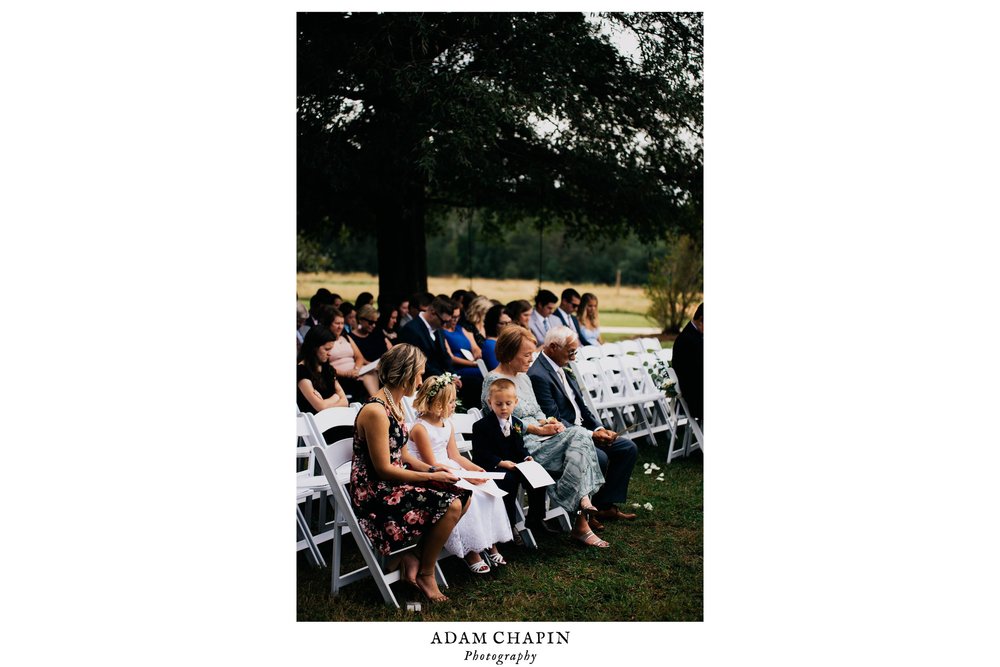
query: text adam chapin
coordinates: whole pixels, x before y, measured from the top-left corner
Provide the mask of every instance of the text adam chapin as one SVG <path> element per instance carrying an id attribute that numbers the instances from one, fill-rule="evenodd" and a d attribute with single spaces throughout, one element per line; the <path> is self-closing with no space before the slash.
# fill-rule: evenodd
<path id="1" fill-rule="evenodd" d="M 492 633 L 484 632 L 464 632 L 458 633 L 447 631 L 445 632 L 435 632 L 429 644 L 448 645 L 516 645 L 521 646 L 560 645 L 569 643 L 569 631 L 545 632 L 538 631 L 534 632 L 498 631 Z M 517 665 L 523 663 L 531 666 L 538 655 L 526 649 L 513 652 L 492 652 L 485 650 L 472 649 L 465 651 L 464 661 L 489 661 L 501 666 L 508 662 Z"/>

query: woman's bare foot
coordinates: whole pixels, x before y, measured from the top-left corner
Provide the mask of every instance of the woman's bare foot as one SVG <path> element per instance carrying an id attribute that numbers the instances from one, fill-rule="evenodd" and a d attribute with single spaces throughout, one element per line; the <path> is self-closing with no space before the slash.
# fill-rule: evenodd
<path id="1" fill-rule="evenodd" d="M 433 569 L 430 573 L 417 572 L 416 585 L 421 592 L 425 595 L 430 602 L 437 603 L 448 601 L 450 599 L 440 592 L 435 577 Z"/>
<path id="2" fill-rule="evenodd" d="M 405 553 L 402 557 L 400 565 L 400 572 L 401 580 L 412 585 L 416 585 L 416 579 L 419 568 L 419 562 L 415 556 L 409 553 Z"/>

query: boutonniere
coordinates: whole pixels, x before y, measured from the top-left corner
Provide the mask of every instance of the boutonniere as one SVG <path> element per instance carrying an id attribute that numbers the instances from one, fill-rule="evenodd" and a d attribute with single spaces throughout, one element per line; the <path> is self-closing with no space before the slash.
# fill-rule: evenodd
<path id="1" fill-rule="evenodd" d="M 512 424 L 514 432 L 521 436 L 522 433 L 522 427 L 521 423 L 517 422 Z"/>
<path id="2" fill-rule="evenodd" d="M 567 366 L 563 368 L 564 373 L 565 373 L 569 378 L 576 379 L 573 370 L 568 366 Z"/>

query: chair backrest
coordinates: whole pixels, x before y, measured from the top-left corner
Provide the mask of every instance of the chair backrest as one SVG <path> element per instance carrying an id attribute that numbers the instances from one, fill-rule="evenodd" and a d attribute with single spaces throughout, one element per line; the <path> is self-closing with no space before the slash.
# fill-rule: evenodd
<path id="1" fill-rule="evenodd" d="M 351 407 L 331 407 L 323 410 L 313 415 L 312 418 L 320 435 L 331 428 L 341 426 L 348 426 L 353 427 L 359 409 Z"/>
<path id="2" fill-rule="evenodd" d="M 663 348 L 658 338 L 640 338 L 639 341 L 643 349 L 647 351 L 654 351 Z"/>
<path id="3" fill-rule="evenodd" d="M 623 355 L 635 355 L 640 353 L 643 351 L 640 342 L 636 339 L 629 339 L 627 340 L 620 341 L 619 345 Z"/>
<path id="4" fill-rule="evenodd" d="M 623 353 L 621 348 L 618 343 L 606 343 L 601 345 L 602 355 L 605 357 L 612 357 L 621 355 Z"/>
<path id="5" fill-rule="evenodd" d="M 455 430 L 455 437 L 457 448 L 460 453 L 464 453 L 471 450 L 472 446 L 471 443 L 472 425 L 479 419 L 468 413 L 461 414 L 456 412 L 450 418 Z"/>
<path id="6" fill-rule="evenodd" d="M 653 352 L 655 355 L 665 363 L 668 364 L 672 361 L 672 348 L 662 348 Z"/>
<path id="7" fill-rule="evenodd" d="M 602 347 L 601 345 L 582 345 L 577 352 L 576 359 L 579 361 L 589 361 L 603 356 Z"/>
<path id="8" fill-rule="evenodd" d="M 404 415 L 404 419 L 407 425 L 410 426 L 415 423 L 418 417 L 413 406 L 415 396 L 403 396 L 402 401 L 402 406 Z"/>

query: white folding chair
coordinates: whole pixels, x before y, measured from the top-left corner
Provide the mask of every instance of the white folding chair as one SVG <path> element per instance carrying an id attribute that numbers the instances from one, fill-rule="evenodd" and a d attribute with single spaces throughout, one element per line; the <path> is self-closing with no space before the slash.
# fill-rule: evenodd
<path id="1" fill-rule="evenodd" d="M 677 395 L 674 400 L 679 407 L 678 414 L 678 422 L 683 417 L 685 428 L 679 453 L 672 457 L 674 438 L 671 442 L 671 450 L 668 454 L 667 462 L 680 455 L 686 456 L 696 449 L 703 449 L 703 433 L 697 419 L 691 416 L 690 411 L 684 398 L 681 385 L 673 368 L 666 369 L 670 377 L 675 383 L 677 390 Z"/>
<path id="2" fill-rule="evenodd" d="M 353 453 L 353 447 L 345 441 L 339 441 L 328 446 L 315 447 L 315 457 L 331 488 L 336 505 L 335 524 L 346 526 L 354 539 L 366 565 L 346 574 L 340 574 L 340 561 L 342 534 L 340 530 L 335 531 L 334 558 L 331 591 L 335 596 L 343 586 L 369 576 L 373 578 L 387 605 L 400 607 L 389 585 L 400 580 L 400 571 L 385 572 L 385 563 L 387 559 L 376 554 L 368 538 L 360 528 L 347 489 L 349 481 L 349 468 Z M 435 573 L 439 584 L 447 588 L 447 583 L 439 566 L 435 562 Z M 390 557 L 412 548 L 413 544 L 393 552 Z"/>
<path id="3" fill-rule="evenodd" d="M 588 407 L 602 422 L 614 424 L 614 430 L 623 431 L 628 427 L 621 409 L 628 405 L 630 400 L 615 396 L 608 386 L 602 369 L 598 364 L 597 360 L 582 360 L 578 358 L 570 362 L 571 369 L 576 377 L 578 384 L 583 390 L 583 397 Z"/>
<path id="4" fill-rule="evenodd" d="M 314 566 L 325 567 L 326 562 L 319 550 L 315 537 L 300 506 L 304 502 L 311 501 L 314 496 L 314 489 L 312 481 L 324 487 L 325 479 L 316 480 L 311 478 L 311 470 L 313 463 L 312 449 L 313 433 L 309 421 L 303 413 L 299 413 L 296 418 L 297 434 L 298 438 L 305 442 L 305 446 L 298 446 L 296 454 L 298 459 L 307 459 L 308 467 L 304 470 L 297 473 L 296 519 L 297 535 L 297 551 L 307 550 L 308 559 Z"/>
<path id="5" fill-rule="evenodd" d="M 667 365 L 669 366 L 671 362 L 672 358 L 672 348 L 662 348 L 652 352 Z"/>
<path id="6" fill-rule="evenodd" d="M 315 469 L 315 457 L 310 455 L 308 469 L 299 473 L 297 479 L 298 490 L 310 489 L 308 508 L 314 505 L 313 501 L 318 501 L 317 529 L 311 534 L 315 544 L 321 544 L 334 538 L 334 523 L 328 520 L 328 507 L 332 500 L 328 483 L 322 472 Z M 301 417 L 308 425 L 308 434 L 304 438 L 311 454 L 317 445 L 325 445 L 324 432 L 331 428 L 345 426 L 353 426 L 358 410 L 352 407 L 336 407 L 325 409 L 316 414 L 304 413 Z M 311 510 L 305 514 L 304 518 L 308 523 L 312 516 Z M 354 437 L 343 438 L 350 446 Z"/>
<path id="7" fill-rule="evenodd" d="M 654 434 L 669 430 L 673 432 L 674 428 L 671 418 L 671 413 L 665 393 L 657 387 L 648 369 L 645 365 L 652 356 L 647 353 L 634 356 L 630 355 L 620 358 L 627 376 L 631 393 L 639 410 L 653 445 L 657 444 Z"/>
<path id="8" fill-rule="evenodd" d="M 642 397 L 636 395 L 630 378 L 625 369 L 624 355 L 600 358 L 594 362 L 602 371 L 601 377 L 604 383 L 604 394 L 606 401 L 612 412 L 616 417 L 616 431 L 629 431 L 634 438 L 646 436 L 653 438 L 652 432 L 646 419 L 642 406 L 645 401 Z"/>
<path id="9" fill-rule="evenodd" d="M 602 347 L 601 345 L 581 345 L 577 352 L 576 359 L 579 361 L 589 361 L 603 356 Z"/>
<path id="10" fill-rule="evenodd" d="M 662 348 L 662 346 L 658 338 L 640 338 L 639 341 L 644 351 L 651 352 L 658 350 Z"/>
<path id="11" fill-rule="evenodd" d="M 623 353 L 621 348 L 618 343 L 609 342 L 601 345 L 602 355 L 604 357 L 612 357 L 621 355 Z"/>
<path id="12" fill-rule="evenodd" d="M 619 342 L 619 345 L 622 355 L 637 355 L 643 351 L 641 344 L 637 339 L 627 339 Z"/>
<path id="13" fill-rule="evenodd" d="M 455 437 L 456 443 L 459 453 L 467 456 L 471 459 L 472 442 L 465 436 L 471 437 L 473 423 L 480 418 L 473 415 L 470 413 L 455 413 L 450 418 L 455 430 Z"/>

